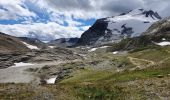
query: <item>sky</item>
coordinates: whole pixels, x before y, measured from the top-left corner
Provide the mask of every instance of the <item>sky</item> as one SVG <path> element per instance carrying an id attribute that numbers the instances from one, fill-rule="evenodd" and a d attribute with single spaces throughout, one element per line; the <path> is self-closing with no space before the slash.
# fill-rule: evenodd
<path id="1" fill-rule="evenodd" d="M 118 15 L 121 13 L 140 8 L 148 9 L 150 10 L 151 9 L 158 12 L 160 16 L 164 18 L 170 16 L 170 11 L 169 13 L 170 5 L 170 0 L 0 0 L 0 31 L 10 35 L 21 37 L 28 37 L 37 38 L 43 41 L 48 41 L 56 39 L 61 38 L 80 37 L 82 33 L 88 29 L 97 19 L 112 16 Z"/>

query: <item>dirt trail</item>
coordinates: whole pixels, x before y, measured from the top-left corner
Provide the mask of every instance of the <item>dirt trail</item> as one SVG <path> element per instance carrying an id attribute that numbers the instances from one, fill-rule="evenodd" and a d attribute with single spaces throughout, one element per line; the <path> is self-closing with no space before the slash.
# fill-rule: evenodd
<path id="1" fill-rule="evenodd" d="M 154 65 L 156 63 L 154 62 L 149 60 L 136 58 L 132 57 L 127 57 L 129 58 L 131 63 L 135 65 L 137 66 L 135 67 L 142 69 L 143 68 L 141 64 L 139 64 L 141 63 L 136 61 L 139 61 L 148 62 L 148 65 L 146 66 Z"/>

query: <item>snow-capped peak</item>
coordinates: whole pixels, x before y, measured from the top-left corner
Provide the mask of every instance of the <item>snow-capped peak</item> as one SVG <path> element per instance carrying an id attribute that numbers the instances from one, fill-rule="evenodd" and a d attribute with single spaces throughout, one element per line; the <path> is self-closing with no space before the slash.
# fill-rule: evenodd
<path id="1" fill-rule="evenodd" d="M 130 37 L 134 37 L 139 36 L 144 32 L 155 22 L 160 20 L 161 18 L 158 13 L 152 10 L 136 9 L 134 10 L 132 10 L 126 13 L 123 13 L 117 16 L 109 17 L 100 19 L 96 21 L 96 22 L 90 29 L 83 33 L 79 41 L 78 40 L 78 44 L 88 45 L 97 44 L 104 44 L 110 42 L 118 42 L 124 38 Z"/>
<path id="2" fill-rule="evenodd" d="M 110 17 L 107 18 L 106 21 L 112 21 L 117 22 L 127 20 L 134 19 L 146 22 L 152 22 L 160 20 L 161 18 L 158 13 L 151 10 L 147 10 L 149 11 L 142 9 L 134 9 L 136 10 L 132 10 L 127 13 L 122 14 L 118 16 Z"/>
<path id="3" fill-rule="evenodd" d="M 161 18 L 158 13 L 151 10 L 137 9 L 130 11 L 127 13 L 122 14 L 118 16 L 110 17 L 106 18 L 105 21 L 109 23 L 108 24 L 107 30 L 108 30 L 112 32 L 112 34 L 119 34 L 126 35 L 130 37 L 138 36 L 142 33 L 146 31 L 151 25 L 153 23 L 160 20 Z M 109 31 L 105 31 L 107 32 Z"/>

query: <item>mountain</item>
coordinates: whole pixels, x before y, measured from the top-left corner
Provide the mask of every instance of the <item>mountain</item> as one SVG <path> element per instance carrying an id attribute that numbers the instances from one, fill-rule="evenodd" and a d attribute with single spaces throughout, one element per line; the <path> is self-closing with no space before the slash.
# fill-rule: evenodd
<path id="1" fill-rule="evenodd" d="M 95 22 L 93 26 L 83 33 L 77 44 L 78 45 L 93 45 L 104 44 L 110 42 L 118 42 L 124 38 L 131 37 L 135 37 L 141 35 L 141 33 L 145 32 L 153 23 L 160 20 L 161 18 L 158 13 L 151 10 L 145 11 L 147 10 L 141 9 L 136 9 L 125 13 L 123 13 L 118 16 L 109 17 L 105 18 L 99 19 Z"/>
<path id="2" fill-rule="evenodd" d="M 50 45 L 54 46 L 65 47 L 72 46 L 76 44 L 78 42 L 79 38 L 62 38 L 54 40 L 53 40 L 48 43 Z"/>
<path id="3" fill-rule="evenodd" d="M 112 46 L 109 51 L 131 50 L 139 49 L 143 49 L 150 48 L 158 46 L 165 46 L 170 44 L 170 17 L 163 19 L 157 22 L 156 22 L 149 27 L 147 31 L 141 34 L 141 36 L 130 38 L 124 39 L 120 42 L 112 45 Z"/>
<path id="4" fill-rule="evenodd" d="M 37 38 L 33 38 L 23 37 L 18 37 L 21 41 L 25 42 L 31 45 L 37 46 L 39 48 L 43 48 L 47 47 L 47 44 L 46 44 L 38 39 Z"/>
<path id="5" fill-rule="evenodd" d="M 17 52 L 15 51 L 20 52 L 30 51 L 29 50 L 29 48 L 21 42 L 18 38 L 8 35 L 5 34 L 0 32 L 0 53 L 9 52 Z"/>
<path id="6" fill-rule="evenodd" d="M 166 18 L 161 20 L 157 22 L 152 25 L 151 26 L 147 31 L 142 34 L 143 35 L 153 35 L 151 36 L 155 35 L 158 36 L 162 35 L 166 36 L 170 36 L 170 17 L 168 17 Z"/>

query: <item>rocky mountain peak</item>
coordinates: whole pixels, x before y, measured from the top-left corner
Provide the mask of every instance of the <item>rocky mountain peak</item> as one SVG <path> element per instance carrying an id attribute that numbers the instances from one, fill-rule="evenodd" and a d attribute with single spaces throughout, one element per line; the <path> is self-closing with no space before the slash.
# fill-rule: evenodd
<path id="1" fill-rule="evenodd" d="M 85 31 L 82 35 L 78 42 L 78 45 L 97 45 L 106 43 L 111 42 L 117 42 L 124 38 L 131 37 L 135 37 L 140 35 L 144 32 L 155 22 L 160 20 L 161 19 L 160 15 L 156 12 L 152 10 L 136 9 L 134 10 L 132 10 L 126 13 L 123 13 L 117 16 L 108 17 L 99 19 L 88 29 L 90 30 Z"/>

